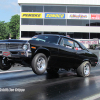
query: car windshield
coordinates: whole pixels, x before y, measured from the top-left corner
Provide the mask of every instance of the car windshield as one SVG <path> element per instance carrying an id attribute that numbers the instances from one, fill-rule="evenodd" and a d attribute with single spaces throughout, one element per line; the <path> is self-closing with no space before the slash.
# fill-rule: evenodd
<path id="1" fill-rule="evenodd" d="M 37 35 L 31 38 L 33 39 L 30 40 L 43 41 L 44 42 L 57 44 L 59 37 L 58 36 L 54 36 L 44 35 Z"/>

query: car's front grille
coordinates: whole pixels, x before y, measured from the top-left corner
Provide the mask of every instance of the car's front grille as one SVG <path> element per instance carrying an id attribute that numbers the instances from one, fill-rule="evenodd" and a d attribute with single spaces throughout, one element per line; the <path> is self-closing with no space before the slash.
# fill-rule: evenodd
<path id="1" fill-rule="evenodd" d="M 21 44 L 0 44 L 0 49 L 7 50 L 11 49 L 16 50 L 14 49 L 21 50 L 22 50 L 22 46 L 24 45 Z"/>
<path id="2" fill-rule="evenodd" d="M 18 50 L 22 49 L 22 44 L 8 44 L 7 47 L 7 49 L 18 49 Z"/>
<path id="3" fill-rule="evenodd" d="M 6 49 L 6 44 L 0 44 L 0 49 Z"/>

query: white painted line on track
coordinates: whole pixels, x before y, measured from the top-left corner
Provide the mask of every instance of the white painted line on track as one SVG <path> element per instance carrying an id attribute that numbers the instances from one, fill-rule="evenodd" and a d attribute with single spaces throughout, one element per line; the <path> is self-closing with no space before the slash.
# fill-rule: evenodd
<path id="1" fill-rule="evenodd" d="M 97 94 L 96 94 L 92 96 L 82 99 L 83 100 L 95 100 L 99 98 L 100 98 L 100 93 L 99 93 Z"/>
<path id="2" fill-rule="evenodd" d="M 10 71 L 6 71 L 0 72 L 1 73 L 9 73 L 16 72 L 27 71 L 32 71 L 30 70 L 12 70 Z"/>

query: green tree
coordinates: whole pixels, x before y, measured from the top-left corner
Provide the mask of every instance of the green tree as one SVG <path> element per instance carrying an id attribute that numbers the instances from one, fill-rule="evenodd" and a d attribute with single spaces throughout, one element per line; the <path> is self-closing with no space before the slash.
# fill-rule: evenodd
<path id="1" fill-rule="evenodd" d="M 11 38 L 11 29 L 9 28 L 10 24 L 10 22 L 6 22 L 8 23 L 5 23 L 6 33 L 7 37 L 5 38 L 7 39 Z"/>
<path id="2" fill-rule="evenodd" d="M 7 37 L 6 29 L 5 22 L 4 21 L 0 21 L 0 40 L 6 39 Z"/>
<path id="3" fill-rule="evenodd" d="M 13 39 L 17 39 L 19 37 L 19 33 L 20 23 L 20 17 L 17 13 L 17 15 L 12 16 L 10 21 L 10 25 L 9 25 L 11 32 L 11 36 Z"/>

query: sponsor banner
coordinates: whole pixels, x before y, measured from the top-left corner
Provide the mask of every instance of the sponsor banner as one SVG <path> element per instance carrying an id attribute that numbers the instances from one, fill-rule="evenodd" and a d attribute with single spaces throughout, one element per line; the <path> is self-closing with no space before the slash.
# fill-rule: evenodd
<path id="1" fill-rule="evenodd" d="M 65 13 L 45 13 L 45 18 L 54 18 L 59 19 L 57 18 L 61 19 L 65 19 Z"/>
<path id="2" fill-rule="evenodd" d="M 91 19 L 99 19 L 100 21 L 100 14 L 91 14 Z"/>
<path id="3" fill-rule="evenodd" d="M 42 18 L 42 13 L 21 13 L 21 18 Z"/>
<path id="4" fill-rule="evenodd" d="M 92 44 L 98 44 L 98 41 L 92 41 Z"/>
<path id="5" fill-rule="evenodd" d="M 95 41 L 80 41 L 80 43 L 85 44 L 98 44 L 98 40 L 93 40 Z"/>
<path id="6" fill-rule="evenodd" d="M 91 44 L 91 41 L 86 41 L 86 44 Z"/>
<path id="7" fill-rule="evenodd" d="M 85 44 L 85 41 L 80 41 L 80 43 Z"/>
<path id="8" fill-rule="evenodd" d="M 81 14 L 72 13 L 68 14 L 68 19 L 88 19 L 88 14 Z"/>

